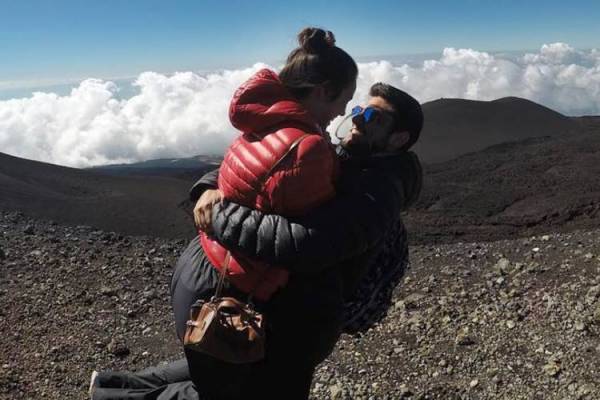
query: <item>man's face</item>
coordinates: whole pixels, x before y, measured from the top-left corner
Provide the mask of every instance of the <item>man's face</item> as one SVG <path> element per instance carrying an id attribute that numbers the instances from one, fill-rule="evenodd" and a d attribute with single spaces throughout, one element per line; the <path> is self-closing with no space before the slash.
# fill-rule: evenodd
<path id="1" fill-rule="evenodd" d="M 363 113 L 357 115 L 352 118 L 352 127 L 349 134 L 342 140 L 342 145 L 355 155 L 361 155 L 365 156 L 370 154 L 389 151 L 390 149 L 390 138 L 393 133 L 395 125 L 394 110 L 392 106 L 382 97 L 375 96 L 370 98 L 365 107 L 372 107 L 375 111 L 367 123 Z"/>

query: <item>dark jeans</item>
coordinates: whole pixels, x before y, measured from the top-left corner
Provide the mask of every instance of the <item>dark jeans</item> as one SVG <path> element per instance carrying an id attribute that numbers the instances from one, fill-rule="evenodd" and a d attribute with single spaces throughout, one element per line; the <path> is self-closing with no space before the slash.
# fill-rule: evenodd
<path id="1" fill-rule="evenodd" d="M 331 353 L 340 334 L 341 320 L 340 306 L 332 299 L 341 298 L 339 289 L 336 285 L 336 280 L 292 279 L 286 288 L 278 293 L 266 304 L 256 304 L 257 310 L 263 313 L 267 323 L 266 359 L 257 363 L 242 365 L 234 365 L 222 362 L 202 353 L 186 351 L 191 377 L 201 393 L 220 399 L 259 399 L 264 398 L 307 399 L 316 366 Z M 185 330 L 185 322 L 188 318 L 190 306 L 198 299 L 208 299 L 213 295 L 218 277 L 217 272 L 210 264 L 197 240 L 193 239 L 181 256 L 175 269 L 171 286 L 172 303 L 178 334 L 181 339 Z M 223 294 L 245 300 L 245 296 L 229 286 Z"/>
<path id="2" fill-rule="evenodd" d="M 190 378 L 187 361 L 183 359 L 166 365 L 149 368 L 137 373 L 107 372 L 100 372 L 95 381 L 92 400 L 202 400 Z"/>

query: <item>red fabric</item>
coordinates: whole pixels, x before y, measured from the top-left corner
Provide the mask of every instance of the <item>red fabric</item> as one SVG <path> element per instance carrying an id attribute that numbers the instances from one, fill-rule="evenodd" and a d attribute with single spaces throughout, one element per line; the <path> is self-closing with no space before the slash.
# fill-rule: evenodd
<path id="1" fill-rule="evenodd" d="M 218 185 L 225 199 L 266 212 L 289 216 L 302 214 L 314 207 L 332 198 L 335 194 L 334 184 L 338 170 L 337 158 L 333 148 L 325 133 L 281 83 L 275 73 L 264 68 L 248 80 L 235 92 L 229 111 L 230 121 L 242 133 L 229 148 L 220 167 Z M 232 283 L 241 290 L 250 292 L 258 282 L 255 296 L 262 300 L 268 299 L 273 292 L 288 282 L 288 272 L 233 253 L 228 276 Z M 201 243 L 210 261 L 218 268 L 222 267 L 227 251 L 222 245 L 201 234 Z M 291 145 L 299 138 L 299 144 L 286 155 Z M 283 161 L 276 164 L 285 155 Z"/>

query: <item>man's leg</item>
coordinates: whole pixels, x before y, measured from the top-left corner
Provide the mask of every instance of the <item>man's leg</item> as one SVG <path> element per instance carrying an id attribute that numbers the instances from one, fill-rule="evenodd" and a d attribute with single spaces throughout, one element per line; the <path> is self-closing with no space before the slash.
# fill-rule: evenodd
<path id="1" fill-rule="evenodd" d="M 186 359 L 181 359 L 174 362 L 160 366 L 152 367 L 136 373 L 118 372 L 100 372 L 94 381 L 92 392 L 92 400 L 144 399 L 145 400 L 158 399 L 160 394 L 164 392 L 168 385 L 181 382 L 190 381 L 190 375 Z"/>

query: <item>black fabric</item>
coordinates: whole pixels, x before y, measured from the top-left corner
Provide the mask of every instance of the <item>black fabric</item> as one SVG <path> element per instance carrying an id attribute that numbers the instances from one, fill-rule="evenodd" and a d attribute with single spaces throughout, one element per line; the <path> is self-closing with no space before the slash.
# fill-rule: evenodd
<path id="1" fill-rule="evenodd" d="M 196 202 L 204 191 L 208 189 L 212 189 L 217 187 L 218 178 L 219 172 L 219 168 L 209 172 L 200 178 L 192 187 L 189 192 L 189 198 L 191 202 Z"/>
<path id="2" fill-rule="evenodd" d="M 344 273 L 344 294 L 345 298 L 343 316 L 343 333 L 356 334 L 364 333 L 384 318 L 392 303 L 393 292 L 409 267 L 407 232 L 402 222 L 399 218 L 389 231 L 385 233 L 383 244 L 362 257 L 351 261 L 358 272 Z M 344 268 L 352 267 L 347 264 Z"/>

